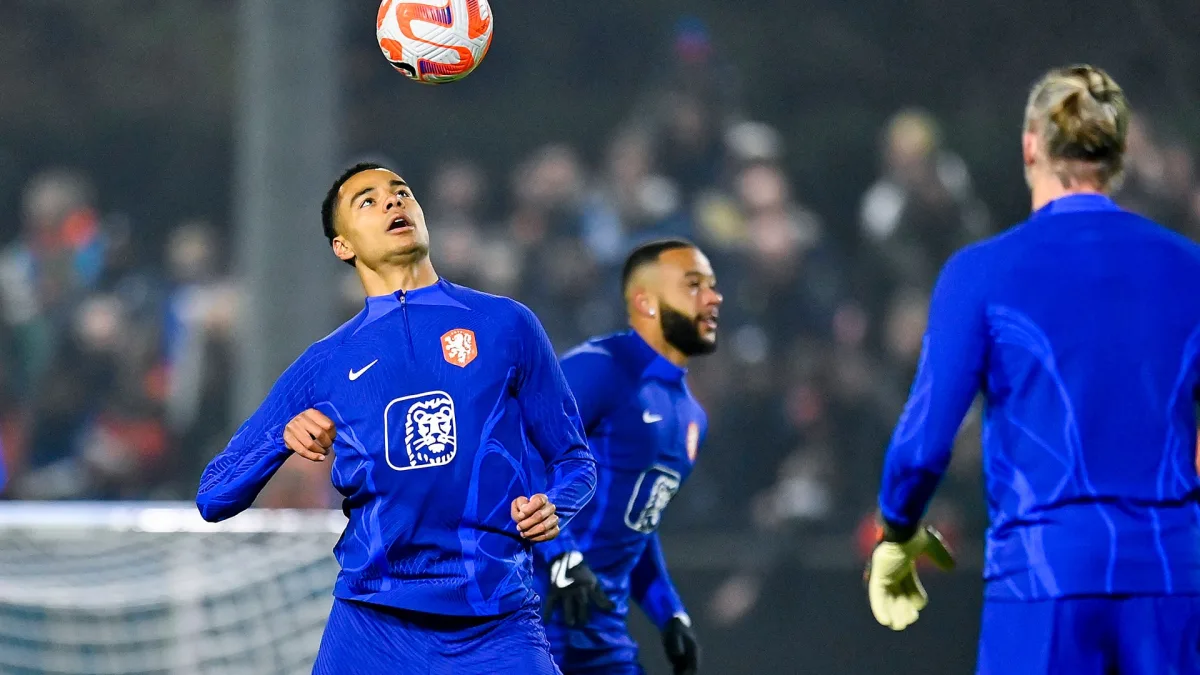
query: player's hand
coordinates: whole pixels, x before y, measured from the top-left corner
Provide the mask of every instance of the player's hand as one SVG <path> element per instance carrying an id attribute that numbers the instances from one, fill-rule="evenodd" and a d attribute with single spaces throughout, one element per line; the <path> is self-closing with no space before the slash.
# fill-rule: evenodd
<path id="1" fill-rule="evenodd" d="M 561 555 L 551 561 L 549 590 L 543 611 L 543 620 L 549 620 L 557 607 L 561 605 L 563 613 L 563 618 L 567 626 L 576 627 L 585 625 L 589 617 L 589 610 L 591 603 L 605 611 L 613 610 L 615 605 L 604 593 L 599 584 L 599 580 L 584 561 L 581 552 L 573 551 Z"/>
<path id="2" fill-rule="evenodd" d="M 298 455 L 313 462 L 324 462 L 336 437 L 336 429 L 332 420 L 318 410 L 308 409 L 295 416 L 285 427 L 283 437 L 286 447 Z"/>
<path id="3" fill-rule="evenodd" d="M 519 497 L 511 503 L 511 517 L 517 524 L 517 528 L 520 535 L 534 543 L 539 543 L 549 541 L 557 537 L 560 532 L 559 523 L 555 505 L 549 502 L 545 494 L 534 494 L 531 498 Z"/>
<path id="4" fill-rule="evenodd" d="M 700 650 L 697 639 L 691 625 L 690 619 L 685 613 L 672 617 L 662 631 L 663 642 L 667 657 L 673 668 L 674 675 L 694 675 L 698 674 Z"/>
<path id="5" fill-rule="evenodd" d="M 873 615 L 880 624 L 898 631 L 902 630 L 916 621 L 920 611 L 927 605 L 928 596 L 917 575 L 916 560 L 922 555 L 927 555 L 940 569 L 947 570 L 954 568 L 955 561 L 938 532 L 929 525 L 919 529 L 914 536 L 903 542 L 882 540 L 876 545 L 866 570 L 869 601 Z"/>

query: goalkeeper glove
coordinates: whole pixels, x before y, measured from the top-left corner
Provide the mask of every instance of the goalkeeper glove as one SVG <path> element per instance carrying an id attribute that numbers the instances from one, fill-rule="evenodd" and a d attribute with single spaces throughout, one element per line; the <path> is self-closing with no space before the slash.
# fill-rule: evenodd
<path id="1" fill-rule="evenodd" d="M 922 555 L 927 555 L 940 569 L 947 570 L 954 568 L 955 561 L 938 532 L 932 526 L 925 526 L 906 538 L 885 524 L 883 536 L 873 551 L 865 573 L 871 610 L 878 622 L 899 632 L 917 620 L 919 612 L 927 605 L 928 596 L 917 575 L 916 560 Z"/>
<path id="2" fill-rule="evenodd" d="M 698 674 L 699 658 L 699 646 L 688 615 L 682 613 L 674 616 L 667 623 L 662 632 L 664 646 L 668 659 L 672 665 L 674 675 L 694 675 Z"/>
<path id="3" fill-rule="evenodd" d="M 603 611 L 610 611 L 614 609 L 614 603 L 605 595 L 600 587 L 598 579 L 583 560 L 582 554 L 576 550 L 559 556 L 550 563 L 550 586 L 546 603 L 543 612 L 543 620 L 548 620 L 553 614 L 556 606 L 561 604 L 566 625 L 572 627 L 585 625 L 588 621 L 590 604 L 594 604 Z"/>

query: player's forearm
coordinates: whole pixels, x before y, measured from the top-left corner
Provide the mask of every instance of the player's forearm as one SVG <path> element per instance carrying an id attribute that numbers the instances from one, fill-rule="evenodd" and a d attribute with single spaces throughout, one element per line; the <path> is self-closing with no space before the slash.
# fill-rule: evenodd
<path id="1" fill-rule="evenodd" d="M 668 577 L 661 577 L 653 582 L 639 593 L 632 593 L 631 596 L 651 621 L 661 631 L 673 617 L 687 613 L 681 598 Z"/>
<path id="2" fill-rule="evenodd" d="M 250 506 L 264 486 L 290 455 L 278 433 L 259 434 L 257 443 L 248 446 L 237 435 L 224 451 L 210 462 L 203 473 L 196 500 L 197 507 L 205 521 L 217 522 L 233 517 Z"/>
<path id="3" fill-rule="evenodd" d="M 312 403 L 312 385 L 315 374 L 325 360 L 321 356 L 324 343 L 316 343 L 288 367 L 276 382 L 261 405 L 238 429 L 223 452 L 211 461 L 203 472 L 196 502 L 203 517 L 212 523 L 229 518 L 248 508 L 271 477 L 291 454 L 283 437 L 286 426 Z"/>
<path id="4" fill-rule="evenodd" d="M 969 256 L 959 253 L 949 261 L 939 278 L 931 300 L 928 324 L 916 376 L 907 404 L 894 432 L 885 462 L 879 500 L 881 515 L 893 529 L 902 532 L 914 528 L 922 516 L 950 462 L 954 441 L 962 421 L 984 380 L 985 356 L 988 332 L 983 312 L 986 274 Z"/>
<path id="5" fill-rule="evenodd" d="M 975 383 L 958 370 L 960 366 L 942 359 L 943 354 L 935 348 L 927 349 L 919 368 L 908 403 L 895 431 L 885 459 L 879 498 L 880 511 L 886 523 L 900 532 L 916 528 L 950 462 L 954 440 L 961 422 L 975 394 Z"/>
<path id="6" fill-rule="evenodd" d="M 655 533 L 647 545 L 631 573 L 630 582 L 631 597 L 639 605 L 650 620 L 661 630 L 672 617 L 687 613 L 682 600 L 669 575 L 661 546 Z"/>
<path id="7" fill-rule="evenodd" d="M 957 411 L 950 411 L 945 392 L 939 391 L 933 384 L 940 379 L 934 365 L 923 360 L 905 410 L 895 431 L 885 459 L 879 497 L 881 515 L 887 524 L 901 532 L 916 527 L 949 463 L 953 441 L 958 424 L 949 422 Z M 956 418 L 962 420 L 960 411 Z"/>
<path id="8" fill-rule="evenodd" d="M 919 466 L 905 466 L 899 461 L 893 461 L 889 455 L 889 459 L 885 464 L 883 483 L 879 495 L 879 505 L 881 515 L 889 532 L 889 538 L 901 541 L 906 540 L 916 529 L 942 477 L 944 472 Z"/>
<path id="9" fill-rule="evenodd" d="M 585 448 L 571 453 L 554 461 L 550 467 L 550 480 L 546 492 L 548 500 L 555 505 L 561 528 L 565 528 L 570 521 L 590 500 L 594 494 L 597 481 L 596 462 Z"/>
<path id="10" fill-rule="evenodd" d="M 546 494 L 549 501 L 555 505 L 561 528 L 565 526 L 593 496 L 597 480 L 595 459 L 589 450 L 578 407 L 549 339 L 542 325 L 528 308 L 518 306 L 519 328 L 523 333 L 522 380 L 517 397 L 534 445 L 541 456 L 549 476 Z"/>

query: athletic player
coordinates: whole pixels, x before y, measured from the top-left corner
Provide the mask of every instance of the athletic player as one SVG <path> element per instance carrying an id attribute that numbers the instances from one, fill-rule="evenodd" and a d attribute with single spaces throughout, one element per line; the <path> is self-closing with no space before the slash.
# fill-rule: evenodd
<path id="1" fill-rule="evenodd" d="M 1107 196 L 1121 172 L 1129 114 L 1123 91 L 1106 73 L 1089 65 L 1053 70 L 1034 86 L 1026 108 L 1022 149 L 1034 213 L 1023 225 L 957 253 L 945 266 L 933 295 L 924 351 L 909 401 L 887 455 L 879 498 L 884 527 L 883 540 L 873 553 L 868 586 L 871 606 L 877 621 L 899 631 L 915 621 L 926 600 L 912 563 L 923 552 L 947 563 L 945 549 L 919 519 L 950 459 L 951 441 L 978 390 L 985 394 L 984 461 L 990 516 L 984 573 L 986 587 L 977 672 L 1034 675 L 1041 673 L 1175 675 L 1200 673 L 1200 482 L 1196 470 L 1196 398 L 1200 369 L 1200 247 L 1158 225 L 1119 208 Z"/>
<path id="2" fill-rule="evenodd" d="M 599 469 L 597 495 L 555 542 L 538 547 L 539 579 L 546 586 L 548 633 L 558 664 L 567 675 L 599 674 L 618 675 L 643 673 L 625 621 L 632 599 L 662 632 L 666 652 L 676 674 L 697 673 L 699 650 L 684 606 L 670 579 L 656 532 L 663 511 L 691 472 L 707 428 L 707 416 L 687 388 L 685 367 L 690 357 L 715 351 L 720 297 L 712 268 L 704 253 L 687 241 L 673 239 L 648 243 L 631 252 L 621 274 L 630 330 L 585 342 L 565 356 L 561 364 L 576 398 Z"/>
<path id="3" fill-rule="evenodd" d="M 324 461 L 333 447 L 332 481 L 342 495 L 349 523 L 334 552 L 341 566 L 334 590 L 335 599 L 313 672 L 320 675 L 555 673 L 532 585 L 531 544 L 551 540 L 592 496 L 596 472 L 575 404 L 546 334 L 533 313 L 513 300 L 483 294 L 439 279 L 429 259 L 429 237 L 421 207 L 401 177 L 377 164 L 360 164 L 346 171 L 331 187 L 322 208 L 324 230 L 337 257 L 354 266 L 368 296 L 363 311 L 328 337 L 314 344 L 281 376 L 266 400 L 204 472 L 196 502 L 206 520 L 221 521 L 247 508 L 270 477 L 293 452 L 313 461 Z M 543 464 L 549 467 L 548 489 L 530 497 L 531 466 L 540 473 Z"/>

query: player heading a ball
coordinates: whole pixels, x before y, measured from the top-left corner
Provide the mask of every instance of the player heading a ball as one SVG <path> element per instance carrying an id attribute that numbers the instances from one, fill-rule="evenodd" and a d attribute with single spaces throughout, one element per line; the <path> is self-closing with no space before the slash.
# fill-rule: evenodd
<path id="1" fill-rule="evenodd" d="M 411 79 L 426 84 L 441 84 L 462 79 L 472 72 L 484 58 L 490 46 L 493 33 L 493 16 L 487 0 L 460 0 L 426 1 L 382 0 L 377 17 L 377 41 L 384 55 L 394 68 Z"/>

